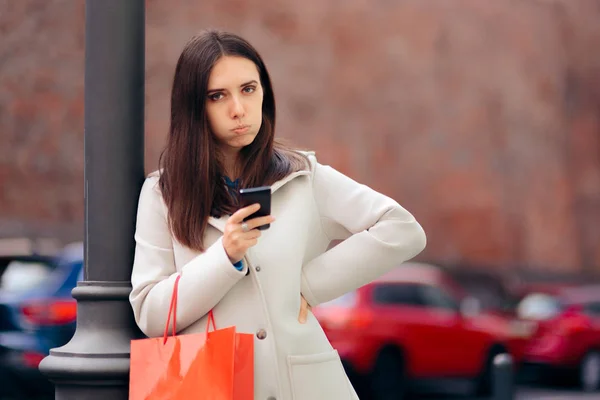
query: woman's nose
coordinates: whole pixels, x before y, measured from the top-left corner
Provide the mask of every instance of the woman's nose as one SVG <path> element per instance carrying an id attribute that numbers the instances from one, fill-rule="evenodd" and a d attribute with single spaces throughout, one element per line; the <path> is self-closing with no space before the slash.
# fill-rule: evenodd
<path id="1" fill-rule="evenodd" d="M 232 100 L 231 111 L 231 118 L 236 119 L 244 117 L 244 108 L 242 103 L 239 98 L 235 97 L 234 96 Z"/>

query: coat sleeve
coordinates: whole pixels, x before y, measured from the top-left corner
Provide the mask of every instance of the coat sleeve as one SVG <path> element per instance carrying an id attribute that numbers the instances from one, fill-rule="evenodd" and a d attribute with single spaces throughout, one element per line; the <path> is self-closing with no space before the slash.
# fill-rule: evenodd
<path id="1" fill-rule="evenodd" d="M 146 179 L 140 193 L 137 216 L 135 238 L 136 246 L 131 280 L 132 290 L 129 298 L 137 325 L 149 338 L 163 335 L 177 270 L 174 258 L 173 241 L 167 221 L 167 210 L 158 188 L 158 177 L 151 176 Z M 229 259 L 220 239 L 181 268 L 178 296 L 177 319 L 177 331 L 184 329 L 208 313 L 241 278 L 245 276 L 247 265 L 241 272 L 235 269 Z"/>
<path id="2" fill-rule="evenodd" d="M 364 185 L 358 183 L 332 168 L 318 163 L 312 158 L 314 197 L 324 233 L 330 241 L 345 239 L 344 241 L 305 264 L 302 271 L 302 294 L 311 306 L 329 301 L 371 282 L 395 267 L 419 254 L 426 246 L 426 237 L 423 229 L 411 214 L 392 199 Z"/>

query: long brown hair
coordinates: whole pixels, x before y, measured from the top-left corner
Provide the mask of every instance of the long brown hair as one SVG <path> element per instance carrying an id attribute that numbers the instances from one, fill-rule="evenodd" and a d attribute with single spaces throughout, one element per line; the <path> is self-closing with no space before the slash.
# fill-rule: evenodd
<path id="1" fill-rule="evenodd" d="M 263 91 L 262 125 L 253 143 L 243 148 L 240 153 L 242 170 L 240 178 L 240 187 L 251 187 L 269 185 L 307 166 L 307 158 L 274 140 L 276 107 L 271 81 L 264 63 L 258 52 L 245 39 L 233 34 L 209 29 L 192 38 L 183 49 L 176 67 L 172 86 L 170 127 L 166 146 L 159 158 L 160 177 L 159 186 L 168 210 L 169 226 L 176 239 L 182 244 L 194 249 L 204 251 L 203 240 L 209 215 L 217 217 L 235 212 L 237 206 L 223 183 L 224 170 L 217 151 L 215 138 L 210 129 L 205 109 L 207 87 L 210 74 L 215 63 L 223 56 L 237 56 L 249 59 L 257 66 Z"/>

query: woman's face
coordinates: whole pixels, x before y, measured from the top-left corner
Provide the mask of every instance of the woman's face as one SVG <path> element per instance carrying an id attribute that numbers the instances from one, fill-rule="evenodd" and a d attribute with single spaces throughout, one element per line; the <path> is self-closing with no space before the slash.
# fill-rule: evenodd
<path id="1" fill-rule="evenodd" d="M 258 133 L 262 123 L 262 112 L 263 92 L 257 67 L 251 60 L 242 57 L 232 56 L 224 56 L 219 59 L 214 66 L 209 77 L 206 104 L 206 112 L 211 129 L 221 151 L 225 154 L 236 154 L 242 148 L 252 143 Z"/>

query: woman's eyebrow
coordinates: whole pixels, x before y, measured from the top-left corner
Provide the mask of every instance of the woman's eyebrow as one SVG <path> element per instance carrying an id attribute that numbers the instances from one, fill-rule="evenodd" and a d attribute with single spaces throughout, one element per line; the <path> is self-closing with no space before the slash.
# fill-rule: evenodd
<path id="1" fill-rule="evenodd" d="M 250 80 L 252 81 L 249 81 L 240 85 L 240 87 L 244 87 L 251 84 L 257 84 L 259 83 L 255 80 Z M 208 95 L 209 94 L 213 92 L 223 91 L 227 90 L 223 88 L 218 88 L 216 89 L 212 89 L 207 91 Z"/>

